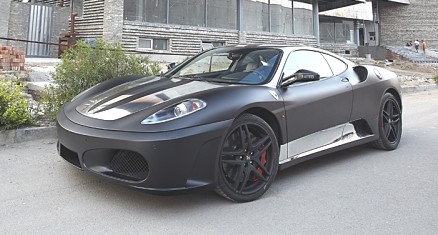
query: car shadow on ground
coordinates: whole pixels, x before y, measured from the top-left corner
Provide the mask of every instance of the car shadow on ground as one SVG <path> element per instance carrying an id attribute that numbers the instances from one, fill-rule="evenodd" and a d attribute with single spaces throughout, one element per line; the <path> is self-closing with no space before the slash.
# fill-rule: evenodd
<path id="1" fill-rule="evenodd" d="M 107 182 L 87 173 L 68 167 L 70 172 L 76 179 L 86 183 L 82 185 L 81 190 L 84 195 L 89 200 L 100 200 L 104 199 L 109 204 L 119 203 L 126 207 L 134 207 L 143 210 L 156 210 L 172 212 L 192 210 L 198 208 L 206 207 L 211 208 L 217 205 L 219 209 L 224 206 L 232 206 L 237 205 L 217 195 L 212 191 L 200 191 L 184 194 L 166 196 L 156 195 Z M 364 146 L 357 147 L 322 156 L 296 165 L 279 172 L 273 184 L 266 194 L 259 199 L 251 203 L 265 203 L 262 201 L 267 200 L 276 194 L 286 193 L 285 185 L 289 185 L 294 188 L 294 180 L 302 178 L 309 174 L 323 172 L 328 168 L 351 161 L 368 156 L 372 156 L 374 153 L 380 151 Z"/>
<path id="2" fill-rule="evenodd" d="M 334 165 L 338 165 L 344 162 L 348 162 L 357 159 L 362 158 L 367 155 L 371 155 L 374 153 L 381 151 L 364 145 L 336 152 L 318 157 L 298 164 L 285 169 L 279 172 L 276 179 L 277 181 L 281 181 L 285 180 L 288 181 L 294 178 L 313 172 L 324 171 L 325 168 L 328 168 Z"/>

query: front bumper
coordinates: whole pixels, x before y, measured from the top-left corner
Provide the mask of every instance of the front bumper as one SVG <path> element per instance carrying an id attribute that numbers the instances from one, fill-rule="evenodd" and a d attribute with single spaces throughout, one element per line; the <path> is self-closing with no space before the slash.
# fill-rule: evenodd
<path id="1" fill-rule="evenodd" d="M 79 125 L 69 120 L 62 110 L 58 115 L 58 152 L 65 160 L 87 172 L 94 174 L 106 180 L 134 188 L 141 189 L 161 194 L 215 186 L 217 162 L 222 139 L 233 120 L 228 120 L 189 128 L 166 132 L 152 133 L 129 132 L 102 130 Z"/>

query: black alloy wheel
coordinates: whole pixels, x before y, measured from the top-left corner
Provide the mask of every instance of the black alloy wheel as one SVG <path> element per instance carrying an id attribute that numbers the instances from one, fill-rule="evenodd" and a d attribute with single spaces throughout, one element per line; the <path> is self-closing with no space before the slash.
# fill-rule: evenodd
<path id="1" fill-rule="evenodd" d="M 279 152 L 279 148 L 276 136 L 270 126 L 264 120 L 257 116 L 250 114 L 242 114 L 233 124 L 224 141 L 218 164 L 218 185 L 216 192 L 228 199 L 238 202 L 247 202 L 257 199 L 267 191 L 275 177 L 278 170 Z"/>
<path id="2" fill-rule="evenodd" d="M 380 149 L 387 150 L 395 150 L 400 142 L 402 131 L 402 111 L 399 102 L 394 95 L 390 93 L 386 93 L 382 98 L 380 109 L 379 118 L 379 139 L 372 143 L 376 147 Z"/>

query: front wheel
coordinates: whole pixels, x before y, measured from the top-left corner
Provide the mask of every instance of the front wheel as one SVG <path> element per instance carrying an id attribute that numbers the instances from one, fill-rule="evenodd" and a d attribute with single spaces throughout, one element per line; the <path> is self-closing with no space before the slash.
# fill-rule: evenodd
<path id="1" fill-rule="evenodd" d="M 274 179 L 278 170 L 279 152 L 279 148 L 276 136 L 270 126 L 264 120 L 257 116 L 250 114 L 244 114 L 237 118 L 230 129 L 224 141 L 218 163 L 218 184 L 216 192 L 227 199 L 238 202 L 247 202 L 257 199 L 267 191 Z"/>
<path id="2" fill-rule="evenodd" d="M 399 102 L 394 95 L 390 93 L 386 93 L 382 98 L 380 109 L 378 124 L 379 126 L 379 139 L 373 142 L 372 141 L 372 145 L 377 148 L 384 150 L 392 150 L 396 149 L 400 141 L 402 132 L 402 113 Z"/>

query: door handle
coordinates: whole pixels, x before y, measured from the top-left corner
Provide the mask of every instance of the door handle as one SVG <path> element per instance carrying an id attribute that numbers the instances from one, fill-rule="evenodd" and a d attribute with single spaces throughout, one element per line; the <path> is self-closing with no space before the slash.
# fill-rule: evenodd
<path id="1" fill-rule="evenodd" d="M 342 78 L 341 81 L 344 82 L 349 82 L 349 79 L 347 78 Z"/>

